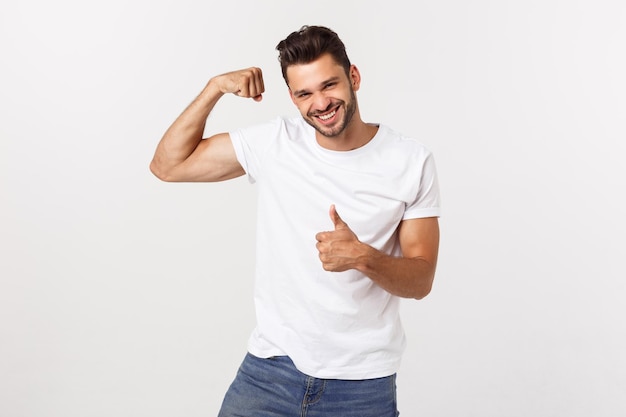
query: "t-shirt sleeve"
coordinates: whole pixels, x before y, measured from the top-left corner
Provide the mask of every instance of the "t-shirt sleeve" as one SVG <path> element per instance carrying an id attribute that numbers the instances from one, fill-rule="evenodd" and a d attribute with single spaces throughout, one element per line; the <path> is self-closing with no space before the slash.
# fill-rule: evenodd
<path id="1" fill-rule="evenodd" d="M 255 183 L 262 174 L 262 164 L 264 156 L 276 137 L 277 137 L 282 125 L 282 121 L 279 117 L 269 122 L 231 131 L 229 133 L 236 155 L 238 161 L 246 172 L 248 179 L 250 183 Z"/>
<path id="2" fill-rule="evenodd" d="M 414 200 L 407 205 L 403 218 L 405 220 L 415 218 L 439 217 L 441 213 L 439 187 L 436 167 L 433 155 L 429 152 L 423 160 L 419 184 L 416 195 Z"/>

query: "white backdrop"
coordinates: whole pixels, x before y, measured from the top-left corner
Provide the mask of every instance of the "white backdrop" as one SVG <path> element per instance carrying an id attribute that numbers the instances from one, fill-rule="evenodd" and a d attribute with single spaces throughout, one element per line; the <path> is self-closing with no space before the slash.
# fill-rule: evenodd
<path id="1" fill-rule="evenodd" d="M 626 3 L 617 0 L 387 1 L 259 1 L 205 2 L 177 0 L 95 2 L 26 0 L 3 3 L 0 25 L 0 417 L 214 416 L 242 357 L 254 320 L 251 300 L 254 251 L 255 188 L 242 178 L 219 184 L 165 184 L 150 175 L 148 165 L 161 134 L 214 74 L 254 65 L 264 69 L 267 92 L 261 104 L 231 96 L 223 99 L 210 119 L 211 133 L 295 112 L 280 74 L 274 46 L 302 24 L 324 24 L 338 31 L 363 77 L 359 100 L 365 121 L 384 123 L 427 144 L 436 154 L 444 203 L 440 262 L 434 290 L 426 299 L 402 304 L 409 345 L 398 377 L 400 410 L 403 416 L 525 416 L 609 417 L 626 415 L 625 245 L 626 121 Z"/>

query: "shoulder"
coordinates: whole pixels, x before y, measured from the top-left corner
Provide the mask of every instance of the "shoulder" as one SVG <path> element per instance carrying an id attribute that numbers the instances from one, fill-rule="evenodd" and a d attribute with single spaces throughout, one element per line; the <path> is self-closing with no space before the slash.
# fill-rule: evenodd
<path id="1" fill-rule="evenodd" d="M 412 136 L 408 136 L 401 133 L 384 124 L 379 124 L 379 135 L 381 135 L 381 143 L 383 144 L 383 148 L 390 152 L 396 153 L 402 156 L 412 158 L 427 159 L 432 157 L 432 152 L 424 142 L 417 138 Z"/>
<path id="2" fill-rule="evenodd" d="M 313 129 L 301 116 L 294 116 L 290 117 L 277 117 L 284 129 L 287 136 L 292 139 L 302 138 L 310 135 Z"/>

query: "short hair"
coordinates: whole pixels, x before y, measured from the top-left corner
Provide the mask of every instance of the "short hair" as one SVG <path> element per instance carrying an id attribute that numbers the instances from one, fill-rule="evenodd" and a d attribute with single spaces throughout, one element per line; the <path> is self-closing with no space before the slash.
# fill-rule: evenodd
<path id="1" fill-rule="evenodd" d="M 324 54 L 330 54 L 336 63 L 343 67 L 347 75 L 349 75 L 351 64 L 346 52 L 345 45 L 334 31 L 326 27 L 304 25 L 300 30 L 293 32 L 278 44 L 276 48 L 279 52 L 278 59 L 280 63 L 283 77 L 287 83 L 287 68 L 293 65 L 309 63 L 317 59 Z"/>

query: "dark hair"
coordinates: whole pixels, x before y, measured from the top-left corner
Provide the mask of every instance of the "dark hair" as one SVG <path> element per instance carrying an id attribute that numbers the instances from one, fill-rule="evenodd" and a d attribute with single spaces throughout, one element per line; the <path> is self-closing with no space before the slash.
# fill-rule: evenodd
<path id="1" fill-rule="evenodd" d="M 278 59 L 280 63 L 283 77 L 287 83 L 287 68 L 292 65 L 303 64 L 310 63 L 326 53 L 330 54 L 336 63 L 343 67 L 348 76 L 351 64 L 346 52 L 345 45 L 334 31 L 326 27 L 320 26 L 311 26 L 305 25 L 300 30 L 293 32 L 275 47 L 279 52 Z"/>

